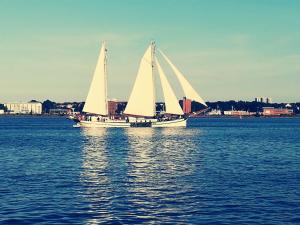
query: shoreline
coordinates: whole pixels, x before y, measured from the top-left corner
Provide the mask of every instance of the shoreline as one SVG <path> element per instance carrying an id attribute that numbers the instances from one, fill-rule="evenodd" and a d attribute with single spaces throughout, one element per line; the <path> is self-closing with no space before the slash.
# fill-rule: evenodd
<path id="1" fill-rule="evenodd" d="M 300 114 L 295 114 L 297 115 L 287 116 L 240 116 L 223 116 L 225 115 L 217 116 L 193 116 L 189 117 L 189 119 L 193 119 L 206 118 L 204 119 L 211 118 L 213 119 L 224 118 L 232 119 L 237 118 L 243 119 L 252 118 L 299 118 L 300 120 Z M 67 119 L 67 117 L 70 115 L 63 115 L 45 114 L 0 114 L 0 117 L 63 117 Z"/>

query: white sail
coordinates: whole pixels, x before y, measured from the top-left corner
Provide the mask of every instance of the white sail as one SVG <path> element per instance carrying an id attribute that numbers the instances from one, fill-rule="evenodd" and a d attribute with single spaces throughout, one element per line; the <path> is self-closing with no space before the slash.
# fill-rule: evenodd
<path id="1" fill-rule="evenodd" d="M 159 50 L 162 55 L 164 58 L 168 63 L 174 72 L 178 79 L 181 85 L 184 92 L 186 98 L 191 100 L 196 101 L 206 106 L 207 106 L 205 102 L 198 94 L 194 89 L 183 75 L 175 66 L 164 53 L 160 50 Z"/>
<path id="2" fill-rule="evenodd" d="M 103 43 L 100 52 L 97 64 L 95 69 L 93 78 L 90 87 L 89 91 L 83 110 L 84 112 L 102 115 L 106 115 L 108 114 L 107 105 L 107 87 L 106 66 L 106 49 L 104 41 Z"/>
<path id="3" fill-rule="evenodd" d="M 153 117 L 155 114 L 155 91 L 153 73 L 153 62 L 154 44 L 152 43 L 148 48 L 145 53 L 141 60 L 138 72 L 133 89 L 130 96 L 124 113 L 128 115 L 142 116 L 149 117 Z"/>
<path id="4" fill-rule="evenodd" d="M 166 108 L 165 112 L 171 114 L 183 115 L 184 114 L 180 106 L 177 98 L 168 81 L 156 57 L 155 58 L 155 62 L 157 66 L 160 77 L 162 87 L 165 103 Z"/>

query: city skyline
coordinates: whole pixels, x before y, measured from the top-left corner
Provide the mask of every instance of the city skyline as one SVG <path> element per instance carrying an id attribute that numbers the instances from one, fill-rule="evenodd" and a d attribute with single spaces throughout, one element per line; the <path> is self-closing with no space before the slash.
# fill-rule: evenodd
<path id="1" fill-rule="evenodd" d="M 249 2 L 233 1 L 167 1 L 163 2 L 157 1 L 146 2 L 132 1 L 123 2 L 119 1 L 54 1 L 44 2 L 32 1 L 0 1 L 0 25 L 1 29 L 0 42 L 0 73 L 1 83 L 0 102 L 27 101 L 34 99 L 42 101 L 48 99 L 59 102 L 70 101 L 84 101 L 92 78 L 100 48 L 101 41 L 106 40 L 108 47 L 108 97 L 127 101 L 136 75 L 140 59 L 151 40 L 155 40 L 159 49 L 163 49 L 206 101 L 227 100 L 253 100 L 257 96 L 271 97 L 274 102 L 299 102 L 300 64 L 300 33 L 297 29 L 300 19 L 298 12 L 300 8 L 300 1 L 253 1 Z M 181 98 L 183 94 L 170 71 L 166 70 L 168 78 L 176 87 L 177 98 Z M 158 91 L 158 101 L 162 99 Z"/>

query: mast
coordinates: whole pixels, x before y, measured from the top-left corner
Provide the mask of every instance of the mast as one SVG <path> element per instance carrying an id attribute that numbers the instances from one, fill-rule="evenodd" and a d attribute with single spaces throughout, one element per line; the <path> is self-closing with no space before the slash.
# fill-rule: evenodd
<path id="1" fill-rule="evenodd" d="M 84 112 L 101 115 L 108 115 L 107 104 L 107 67 L 107 62 L 106 64 L 107 58 L 107 50 L 105 46 L 105 42 L 103 42 L 102 45 L 99 55 L 98 61 L 95 69 L 93 78 L 90 87 L 86 100 L 83 110 Z"/>
<path id="2" fill-rule="evenodd" d="M 154 63 L 155 52 L 156 48 L 155 41 L 151 41 L 151 57 L 152 71 L 152 75 L 153 91 L 153 113 L 155 117 L 156 113 L 156 93 L 155 84 L 154 69 L 155 61 Z"/>
<path id="3" fill-rule="evenodd" d="M 104 60 L 104 87 L 105 93 L 104 95 L 105 109 L 106 114 L 104 115 L 108 115 L 108 103 L 107 99 L 108 97 L 107 82 L 107 51 L 108 51 L 106 47 L 106 41 L 103 41 L 103 43 L 105 50 L 104 48 L 105 53 Z"/>

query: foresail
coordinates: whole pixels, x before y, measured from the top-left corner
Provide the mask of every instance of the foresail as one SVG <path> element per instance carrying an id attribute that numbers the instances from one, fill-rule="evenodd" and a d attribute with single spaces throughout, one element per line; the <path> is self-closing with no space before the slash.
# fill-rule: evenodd
<path id="1" fill-rule="evenodd" d="M 131 115 L 151 117 L 155 116 L 155 93 L 153 73 L 153 56 L 154 46 L 155 45 L 151 44 L 146 51 L 144 55 L 141 60 L 138 72 L 133 89 L 129 98 L 124 114 Z"/>
<path id="2" fill-rule="evenodd" d="M 191 100 L 196 101 L 206 106 L 207 106 L 205 102 L 198 94 L 187 80 L 184 76 L 175 66 L 164 53 L 160 50 L 159 51 L 164 58 L 168 63 L 174 72 L 180 83 L 184 92 L 186 98 Z"/>
<path id="3" fill-rule="evenodd" d="M 107 94 L 106 61 L 106 50 L 105 43 L 103 43 L 100 52 L 97 64 L 95 69 L 93 78 L 90 87 L 89 91 L 83 110 L 84 112 L 103 115 L 107 115 Z"/>
<path id="4" fill-rule="evenodd" d="M 161 82 L 163 92 L 165 103 L 166 108 L 165 112 L 169 114 L 173 114 L 182 115 L 184 114 L 180 106 L 177 98 L 168 81 L 166 76 L 159 63 L 156 57 L 155 56 L 155 61 L 159 74 Z"/>

